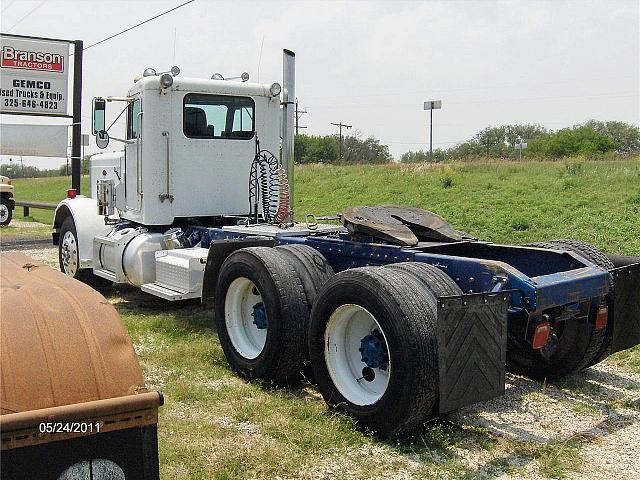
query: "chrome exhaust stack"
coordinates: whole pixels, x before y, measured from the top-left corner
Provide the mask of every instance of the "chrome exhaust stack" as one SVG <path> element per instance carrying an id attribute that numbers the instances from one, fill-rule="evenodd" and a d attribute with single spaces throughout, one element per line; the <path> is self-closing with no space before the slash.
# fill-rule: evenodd
<path id="1" fill-rule="evenodd" d="M 295 105 L 295 53 L 284 48 L 283 53 L 283 104 L 282 127 L 282 150 L 281 161 L 286 171 L 289 183 L 289 216 L 288 221 L 293 221 L 294 195 L 294 139 L 295 129 L 294 125 Z"/>

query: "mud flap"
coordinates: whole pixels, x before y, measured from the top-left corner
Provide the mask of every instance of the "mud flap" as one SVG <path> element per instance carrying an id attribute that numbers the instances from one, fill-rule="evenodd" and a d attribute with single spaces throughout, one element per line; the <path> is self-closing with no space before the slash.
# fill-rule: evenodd
<path id="1" fill-rule="evenodd" d="M 613 277 L 614 285 L 613 318 L 613 329 L 612 352 L 616 352 L 630 348 L 636 345 L 640 344 L 640 263 L 633 264 L 622 266 L 611 271 Z"/>
<path id="2" fill-rule="evenodd" d="M 437 315 L 438 335 L 439 389 L 439 411 L 441 415 L 464 406 L 487 400 L 502 395 L 505 390 L 505 372 L 507 341 L 507 310 L 510 296 L 507 292 L 492 294 L 469 294 L 453 297 L 439 297 Z"/>

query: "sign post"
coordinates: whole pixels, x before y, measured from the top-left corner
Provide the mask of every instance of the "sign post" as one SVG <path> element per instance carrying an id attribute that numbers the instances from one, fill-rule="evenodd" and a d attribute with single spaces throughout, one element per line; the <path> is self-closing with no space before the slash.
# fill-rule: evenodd
<path id="1" fill-rule="evenodd" d="M 433 110 L 442 108 L 442 100 L 436 100 L 434 101 L 430 101 L 424 102 L 424 110 L 429 110 L 430 114 L 430 136 L 429 134 L 430 142 L 430 148 L 429 161 L 432 162 L 432 144 L 433 122 Z"/>
<path id="2" fill-rule="evenodd" d="M 82 144 L 81 133 L 81 110 L 82 88 L 82 71 L 83 49 L 83 42 L 77 39 L 74 43 L 74 77 L 73 100 L 73 115 L 72 138 L 72 163 L 72 187 L 76 192 L 76 194 L 80 194 L 81 184 L 81 164 L 82 160 L 81 155 Z"/>
<path id="3" fill-rule="evenodd" d="M 523 149 L 527 148 L 527 142 L 523 141 L 525 140 L 520 140 L 519 143 L 516 144 L 516 146 L 519 150 L 519 159 L 521 162 L 522 158 L 522 153 Z"/>
<path id="4" fill-rule="evenodd" d="M 5 34 L 0 34 L 0 65 L 1 69 L 0 94 L 0 114 L 72 118 L 72 187 L 80 194 L 81 150 L 81 103 L 82 81 L 82 41 L 76 41 Z M 73 105 L 73 115 L 69 115 L 69 90 L 70 44 L 74 44 Z"/>

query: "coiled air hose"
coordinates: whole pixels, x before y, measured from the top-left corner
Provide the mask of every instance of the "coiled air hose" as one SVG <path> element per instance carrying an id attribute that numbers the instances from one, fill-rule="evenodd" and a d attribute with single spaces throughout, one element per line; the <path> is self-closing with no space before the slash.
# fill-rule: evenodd
<path id="1" fill-rule="evenodd" d="M 262 205 L 263 218 L 268 223 L 280 224 L 288 219 L 290 210 L 290 191 L 288 177 L 285 169 L 274 154 L 267 150 L 259 150 L 253 160 L 250 173 L 249 184 L 249 196 L 250 210 L 257 224 L 258 218 L 258 204 Z"/>

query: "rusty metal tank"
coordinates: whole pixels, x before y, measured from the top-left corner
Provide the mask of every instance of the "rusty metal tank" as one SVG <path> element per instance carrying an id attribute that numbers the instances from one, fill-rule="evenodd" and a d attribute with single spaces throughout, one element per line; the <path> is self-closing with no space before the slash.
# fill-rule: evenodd
<path id="1" fill-rule="evenodd" d="M 157 436 L 157 409 L 162 403 L 162 395 L 145 387 L 141 369 L 130 338 L 117 312 L 102 295 L 86 285 L 41 264 L 19 252 L 0 254 L 0 423 L 2 458 L 2 478 L 50 478 L 54 479 L 99 478 L 100 472 L 108 471 L 111 478 L 158 478 Z"/>

